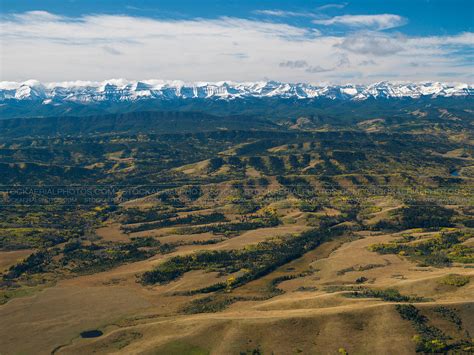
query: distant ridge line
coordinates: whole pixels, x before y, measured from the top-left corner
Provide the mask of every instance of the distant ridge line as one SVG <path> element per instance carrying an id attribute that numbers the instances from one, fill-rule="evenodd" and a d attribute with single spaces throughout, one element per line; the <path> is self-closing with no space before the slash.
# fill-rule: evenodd
<path id="1" fill-rule="evenodd" d="M 474 85 L 463 83 L 420 82 L 382 82 L 366 85 L 355 84 L 335 85 L 322 85 L 303 83 L 288 83 L 272 81 L 242 82 L 223 81 L 219 82 L 204 82 L 186 83 L 182 81 L 149 80 L 137 81 L 130 81 L 123 79 L 112 79 L 101 82 L 85 81 L 43 83 L 33 80 L 22 82 L 0 82 L 0 102 L 11 101 L 38 101 L 44 104 L 78 103 L 131 102 L 149 100 L 170 100 L 183 99 L 224 100 L 266 98 L 297 99 L 313 99 L 324 98 L 334 100 L 344 100 L 361 101 L 369 99 L 410 98 L 415 99 L 425 97 L 461 97 L 474 96 Z"/>

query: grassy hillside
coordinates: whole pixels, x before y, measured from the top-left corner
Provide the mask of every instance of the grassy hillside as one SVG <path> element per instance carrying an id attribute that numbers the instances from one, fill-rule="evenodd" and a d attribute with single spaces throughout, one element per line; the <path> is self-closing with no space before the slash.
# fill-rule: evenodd
<path id="1" fill-rule="evenodd" d="M 110 353 L 198 354 L 385 353 L 472 353 L 474 265 L 474 136 L 472 112 L 460 103 L 426 107 L 422 100 L 416 108 L 413 103 L 380 110 L 370 104 L 353 112 L 345 107 L 323 110 L 331 114 L 287 115 L 282 111 L 270 120 L 255 120 L 258 110 L 250 116 L 220 117 L 202 113 L 150 112 L 100 116 L 0 120 L 0 262 L 0 338 L 0 353 Z"/>

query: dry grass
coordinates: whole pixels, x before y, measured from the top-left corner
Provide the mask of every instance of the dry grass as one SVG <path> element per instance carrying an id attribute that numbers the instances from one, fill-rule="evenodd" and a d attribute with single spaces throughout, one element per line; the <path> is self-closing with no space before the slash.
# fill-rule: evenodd
<path id="1" fill-rule="evenodd" d="M 0 271 L 2 271 L 7 269 L 11 266 L 19 262 L 29 256 L 33 251 L 34 250 L 26 249 L 25 250 L 7 251 L 0 251 Z"/>
<path id="2" fill-rule="evenodd" d="M 411 337 L 416 333 L 397 313 L 392 303 L 376 299 L 357 299 L 344 297 L 341 292 L 328 293 L 324 288 L 335 285 L 356 286 L 356 278 L 366 277 L 364 286 L 377 289 L 396 288 L 403 294 L 427 297 L 434 300 L 420 307 L 433 307 L 438 304 L 456 304 L 466 324 L 473 318 L 472 298 L 474 282 L 459 287 L 443 284 L 442 281 L 449 273 L 472 277 L 474 270 L 457 266 L 446 268 L 418 267 L 406 258 L 396 255 L 382 255 L 369 251 L 368 247 L 375 243 L 387 242 L 400 238 L 402 233 L 385 234 L 362 231 L 355 235 L 328 242 L 261 278 L 253 281 L 232 291 L 231 296 L 254 299 L 234 303 L 222 312 L 192 315 L 181 314 L 181 309 L 191 301 L 204 295 L 184 296 L 175 293 L 202 288 L 225 280 L 229 275 L 194 270 L 166 285 L 144 287 L 136 282 L 136 275 L 148 270 L 169 257 L 192 253 L 197 250 L 237 249 L 277 236 L 299 233 L 308 227 L 298 223 L 244 232 L 240 235 L 212 245 L 190 245 L 178 247 L 176 251 L 167 255 L 157 255 L 151 259 L 120 266 L 108 271 L 61 281 L 54 286 L 28 297 L 15 299 L 0 307 L 0 336 L 3 340 L 2 353 L 49 353 L 59 346 L 57 353 L 74 354 L 106 353 L 143 354 L 167 353 L 218 354 L 236 353 L 261 349 L 264 353 L 287 354 L 298 352 L 307 353 L 336 353 L 341 346 L 351 353 L 384 353 L 397 344 L 397 353 L 411 353 L 415 350 Z M 295 274 L 299 277 L 279 283 L 277 287 L 284 292 L 269 299 L 269 285 L 274 278 Z M 103 239 L 120 241 L 122 237 L 117 225 L 108 225 L 99 231 Z M 170 242 L 193 237 L 203 241 L 212 235 L 176 236 L 160 230 L 160 240 Z M 94 339 L 81 339 L 78 333 L 90 329 L 101 329 L 105 335 Z M 279 211 L 297 219 L 298 212 L 283 208 Z M 338 210 L 325 210 L 325 214 L 339 214 Z"/>

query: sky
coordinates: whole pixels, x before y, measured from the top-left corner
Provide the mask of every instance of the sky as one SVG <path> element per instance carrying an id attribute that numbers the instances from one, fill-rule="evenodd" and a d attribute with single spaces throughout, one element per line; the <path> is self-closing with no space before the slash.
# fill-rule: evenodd
<path id="1" fill-rule="evenodd" d="M 94 0 L 0 0 L 0 81 L 22 81 L 33 79 L 48 82 L 86 80 L 99 81 L 115 78 L 133 80 L 156 79 L 192 81 L 248 81 L 271 80 L 290 82 L 329 83 L 371 83 L 381 81 L 417 81 L 474 82 L 474 0 L 349 0 L 345 1 L 279 0 L 213 0 L 157 0 Z"/>

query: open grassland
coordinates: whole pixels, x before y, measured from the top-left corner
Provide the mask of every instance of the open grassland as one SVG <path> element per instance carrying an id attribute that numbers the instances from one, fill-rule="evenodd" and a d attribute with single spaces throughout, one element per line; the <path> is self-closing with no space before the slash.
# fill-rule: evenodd
<path id="1" fill-rule="evenodd" d="M 194 300 L 201 299 L 209 295 L 181 295 L 186 291 L 227 280 L 214 272 L 190 271 L 177 280 L 164 285 L 145 288 L 135 282 L 135 275 L 160 263 L 157 259 L 63 281 L 32 296 L 14 299 L 2 307 L 1 313 L 7 327 L 2 327 L 2 338 L 8 339 L 12 347 L 6 349 L 14 352 L 20 342 L 23 350 L 29 352 L 40 346 L 47 352 L 60 345 L 59 353 L 89 353 L 103 349 L 128 353 L 166 352 L 167 347 L 196 347 L 206 352 L 237 353 L 255 349 L 283 354 L 299 350 L 306 352 L 319 352 L 322 348 L 336 354 L 340 346 L 355 353 L 389 347 L 395 336 L 401 343 L 402 352 L 413 352 L 416 345 L 411 339 L 417 333 L 397 313 L 394 302 L 375 298 L 347 298 L 348 290 L 364 288 L 376 290 L 397 289 L 400 294 L 427 298 L 426 302 L 415 303 L 421 310 L 433 315 L 432 321 L 455 336 L 463 338 L 463 332 L 472 332 L 472 298 L 474 281 L 461 286 L 444 282 L 447 276 L 454 274 L 474 279 L 474 271 L 461 265 L 443 269 L 417 266 L 404 257 L 380 255 L 367 249 L 373 242 L 396 240 L 396 235 L 364 235 L 360 239 L 329 242 L 257 280 L 224 294 L 238 300 L 229 306 L 202 314 L 183 314 L 183 308 Z M 440 305 L 452 310 L 462 319 L 464 325 L 461 332 L 433 310 Z M 100 328 L 106 335 L 96 339 L 81 339 L 78 335 L 82 330 Z M 272 280 L 297 275 L 275 285 L 280 291 L 275 295 Z M 362 277 L 368 280 L 362 283 L 356 281 Z M 44 317 L 52 320 L 45 324 Z"/>
<path id="2" fill-rule="evenodd" d="M 120 134 L 12 139 L 1 143 L 0 162 L 5 168 L 1 184 L 78 185 L 84 189 L 74 193 L 74 204 L 61 191 L 31 190 L 35 204 L 19 203 L 23 192 L 10 189 L 0 196 L 11 203 L 1 205 L 0 238 L 0 324 L 1 354 L 88 354 L 95 353 L 154 354 L 351 354 L 468 353 L 473 351 L 474 321 L 474 176 L 470 174 L 474 153 L 471 122 L 427 120 L 415 125 L 411 114 L 408 122 L 403 118 L 367 120 L 343 130 L 326 126 L 301 129 L 298 122 L 282 122 L 277 131 L 222 131 L 181 134 Z"/>

